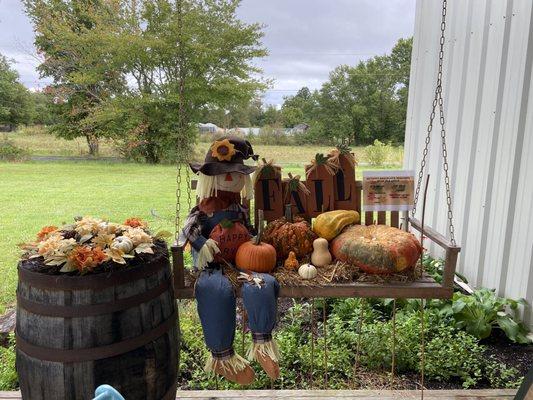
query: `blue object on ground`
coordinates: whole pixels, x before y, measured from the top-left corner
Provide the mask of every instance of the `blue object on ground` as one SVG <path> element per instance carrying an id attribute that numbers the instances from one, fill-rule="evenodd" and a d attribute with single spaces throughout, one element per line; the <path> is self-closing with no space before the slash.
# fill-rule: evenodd
<path id="1" fill-rule="evenodd" d="M 95 398 L 92 400 L 125 400 L 123 396 L 115 389 L 111 386 L 106 384 L 102 385 L 100 385 L 95 391 Z"/>

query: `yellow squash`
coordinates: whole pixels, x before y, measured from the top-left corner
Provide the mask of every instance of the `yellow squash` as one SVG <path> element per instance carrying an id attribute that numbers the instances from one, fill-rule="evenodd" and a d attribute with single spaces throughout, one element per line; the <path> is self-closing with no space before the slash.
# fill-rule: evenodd
<path id="1" fill-rule="evenodd" d="M 313 231 L 320 237 L 330 241 L 340 234 L 345 227 L 359 222 L 359 213 L 352 210 L 335 210 L 322 213 L 314 220 Z"/>

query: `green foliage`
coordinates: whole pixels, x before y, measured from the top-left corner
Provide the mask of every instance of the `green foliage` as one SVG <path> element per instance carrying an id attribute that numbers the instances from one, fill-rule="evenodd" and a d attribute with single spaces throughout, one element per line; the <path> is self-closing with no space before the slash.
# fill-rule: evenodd
<path id="1" fill-rule="evenodd" d="M 378 166 L 383 165 L 390 156 L 393 151 L 392 145 L 383 143 L 376 139 L 375 139 L 372 145 L 367 146 L 364 150 L 366 159 L 367 159 L 369 164 L 373 166 Z"/>
<path id="2" fill-rule="evenodd" d="M 21 148 L 16 146 L 13 142 L 6 137 L 0 138 L 0 161 L 23 161 L 27 159 L 29 155 L 27 151 Z"/>
<path id="3" fill-rule="evenodd" d="M 426 376 L 439 380 L 449 380 L 454 377 L 461 379 L 463 383 L 463 387 L 468 388 L 473 386 L 482 378 L 482 361 L 483 347 L 479 345 L 475 337 L 463 331 L 457 331 L 453 327 L 445 325 L 439 325 L 437 334 L 432 337 L 426 344 L 425 353 L 425 370 Z"/>
<path id="4" fill-rule="evenodd" d="M 15 337 L 13 333 L 11 333 L 8 339 L 9 343 L 8 347 L 0 347 L 0 391 L 4 391 L 15 390 L 17 386 L 18 382 L 18 377 L 15 368 L 15 362 L 16 358 L 15 351 Z"/>
<path id="5" fill-rule="evenodd" d="M 20 124 L 27 124 L 31 122 L 32 107 L 30 94 L 26 88 L 18 81 L 19 77 L 18 73 L 12 68 L 11 63 L 7 58 L 0 54 L 0 125 L 8 125 L 13 129 Z"/>
<path id="6" fill-rule="evenodd" d="M 24 3 L 36 31 L 36 46 L 46 56 L 39 69 L 43 75 L 54 78 L 53 88 L 60 99 L 57 106 L 60 122 L 52 128 L 55 134 L 68 138 L 86 136 L 92 155 L 98 151 L 98 139 L 104 136 L 120 138 L 124 154 L 133 159 L 143 159 L 152 163 L 178 158 L 187 159 L 195 137 L 195 130 L 189 128 L 199 122 L 205 109 L 221 110 L 247 102 L 266 86 L 257 76 L 260 70 L 251 63 L 252 59 L 267 54 L 261 45 L 262 31 L 260 25 L 243 23 L 235 14 L 240 0 L 133 1 L 103 2 L 99 0 L 75 3 L 71 8 L 71 1 L 28 0 Z"/>
<path id="7" fill-rule="evenodd" d="M 456 322 L 457 327 L 465 330 L 479 339 L 484 339 L 490 336 L 493 328 L 496 327 L 501 329 L 511 341 L 525 344 L 530 342 L 527 327 L 518 319 L 517 312 L 519 305 L 526 306 L 527 304 L 524 299 L 515 300 L 497 296 L 494 290 L 483 288 L 477 290 L 471 295 L 465 295 L 458 292 L 454 293 L 453 302 L 447 304 L 442 310 L 452 316 Z"/>
<path id="8" fill-rule="evenodd" d="M 506 364 L 496 361 L 492 355 L 484 364 L 484 375 L 489 382 L 491 387 L 498 388 L 516 389 L 519 388 L 524 378 L 520 376 L 519 371 L 515 368 L 511 367 L 509 368 Z"/>
<path id="9" fill-rule="evenodd" d="M 260 129 L 259 133 L 254 139 L 254 143 L 260 144 L 271 145 L 286 145 L 292 142 L 291 137 L 286 134 L 283 128 L 278 126 L 274 126 L 266 125 Z"/>

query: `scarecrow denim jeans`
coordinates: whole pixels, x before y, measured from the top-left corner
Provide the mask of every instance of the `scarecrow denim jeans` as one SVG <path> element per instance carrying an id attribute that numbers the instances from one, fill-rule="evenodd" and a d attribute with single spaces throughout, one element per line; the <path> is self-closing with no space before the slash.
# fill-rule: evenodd
<path id="1" fill-rule="evenodd" d="M 214 352 L 220 352 L 232 348 L 235 334 L 236 322 L 236 300 L 233 286 L 229 280 L 222 272 L 220 268 L 209 268 L 201 272 L 196 284 L 195 291 L 198 312 L 201 322 L 207 347 Z M 277 300 L 279 292 L 279 284 L 272 275 L 258 274 L 264 281 L 260 288 L 247 282 L 243 284 L 242 293 L 244 307 L 248 315 L 248 323 L 252 332 L 270 334 L 275 327 L 277 315 Z"/>

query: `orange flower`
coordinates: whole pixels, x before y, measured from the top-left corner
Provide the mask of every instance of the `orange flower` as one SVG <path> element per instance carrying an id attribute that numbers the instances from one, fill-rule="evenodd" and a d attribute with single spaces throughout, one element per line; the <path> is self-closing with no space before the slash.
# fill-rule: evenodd
<path id="1" fill-rule="evenodd" d="M 133 218 L 128 218 L 123 224 L 131 227 L 136 228 L 140 227 L 141 228 L 145 228 L 147 227 L 147 223 L 141 219 L 136 217 L 131 217 Z"/>
<path id="2" fill-rule="evenodd" d="M 43 241 L 49 234 L 58 230 L 58 227 L 54 226 L 44 226 L 37 235 L 38 242 L 39 241 Z"/>
<path id="3" fill-rule="evenodd" d="M 103 262 L 109 257 L 105 254 L 100 247 L 92 248 L 88 246 L 77 246 L 72 252 L 69 256 L 69 260 L 73 263 L 80 272 L 85 272 L 86 269 L 90 271 Z"/>
<path id="4" fill-rule="evenodd" d="M 225 140 L 215 141 L 211 146 L 212 157 L 216 158 L 220 161 L 231 161 L 232 157 L 236 154 L 235 146 L 227 139 L 223 139 Z"/>

